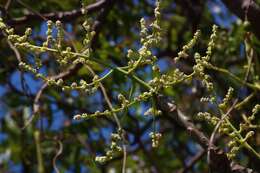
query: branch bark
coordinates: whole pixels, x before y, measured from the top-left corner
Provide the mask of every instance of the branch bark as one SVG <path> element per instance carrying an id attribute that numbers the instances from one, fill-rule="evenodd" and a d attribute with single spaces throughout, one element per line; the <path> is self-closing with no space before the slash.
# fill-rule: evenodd
<path id="1" fill-rule="evenodd" d="M 41 16 L 38 15 L 33 13 L 30 13 L 24 16 L 16 18 L 11 19 L 6 22 L 10 25 L 19 25 L 27 23 L 25 22 L 30 22 L 38 20 L 42 20 L 42 18 L 45 18 L 49 20 L 50 20 L 70 21 L 82 15 L 82 10 L 80 7 L 79 9 L 75 9 L 70 11 L 57 12 L 53 12 L 49 13 L 41 14 Z M 110 3 L 110 0 L 100 0 L 96 2 L 85 7 L 85 11 L 86 9 L 88 13 L 91 13 L 99 10 L 103 8 Z"/>
<path id="2" fill-rule="evenodd" d="M 260 6 L 253 1 L 254 0 L 222 0 L 222 1 L 226 6 L 227 8 L 241 19 L 243 20 L 247 19 L 250 23 L 252 27 L 253 32 L 260 40 L 260 24 L 259 20 L 260 16 Z"/>

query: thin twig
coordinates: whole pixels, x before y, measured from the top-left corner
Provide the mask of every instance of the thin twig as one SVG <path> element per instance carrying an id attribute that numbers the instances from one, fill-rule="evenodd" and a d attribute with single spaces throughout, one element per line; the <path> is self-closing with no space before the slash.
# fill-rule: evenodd
<path id="1" fill-rule="evenodd" d="M 251 93 L 249 96 L 248 96 L 245 98 L 240 102 L 236 104 L 235 109 L 240 110 L 241 108 L 242 107 L 246 104 L 255 96 L 256 92 Z"/>
<path id="2" fill-rule="evenodd" d="M 4 7 L 6 11 L 8 10 L 12 1 L 13 0 L 8 0 L 5 5 Z"/>
<path id="3" fill-rule="evenodd" d="M 108 96 L 105 88 L 101 82 L 99 82 L 99 86 L 101 90 L 108 105 L 109 109 L 113 112 L 113 116 L 116 122 L 119 129 L 122 129 L 122 126 L 117 116 L 113 111 L 114 109 L 110 100 Z M 123 144 L 123 158 L 122 173 L 125 173 L 126 167 L 126 156 L 127 158 L 126 146 L 127 145 Z M 97 75 L 96 74 L 92 69 L 90 66 L 86 65 L 86 66 L 93 76 Z M 122 136 L 123 139 L 123 143 L 125 143 L 126 139 L 124 137 L 124 133 Z"/>
<path id="4" fill-rule="evenodd" d="M 53 166 L 54 169 L 56 173 L 60 173 L 60 172 L 56 164 L 56 161 L 59 155 L 60 156 L 62 154 L 63 150 L 63 145 L 61 141 L 59 139 L 58 142 L 59 147 L 58 151 L 54 157 L 52 162 Z"/>
<path id="5" fill-rule="evenodd" d="M 31 93 L 29 87 L 25 81 L 24 75 L 23 71 L 20 71 L 20 75 L 21 83 L 22 90 L 27 97 L 30 98 Z M 7 42 L 9 46 L 13 51 L 19 63 L 22 62 L 22 58 L 20 53 L 17 48 L 13 45 L 11 41 L 7 39 Z M 4 35 L 6 35 L 5 32 Z"/>
<path id="6" fill-rule="evenodd" d="M 186 168 L 181 169 L 178 173 L 185 173 L 191 169 L 204 155 L 206 152 L 207 151 L 203 149 L 197 153 L 194 157 L 192 157 L 188 164 L 184 167 Z"/>
<path id="7" fill-rule="evenodd" d="M 18 61 L 21 62 L 22 60 L 21 56 L 19 52 L 15 46 L 10 42 L 11 41 L 7 39 L 7 42 L 10 48 L 13 50 Z"/>
<path id="8" fill-rule="evenodd" d="M 44 165 L 42 155 L 40 144 L 40 133 L 39 131 L 35 131 L 34 133 L 34 137 L 36 146 L 36 150 L 38 165 L 38 173 L 44 173 Z"/>
<path id="9" fill-rule="evenodd" d="M 37 11 L 32 8 L 28 5 L 20 0 L 16 0 L 16 1 L 30 11 L 34 14 L 40 17 L 41 19 L 46 20 L 47 20 L 47 18 Z"/>
<path id="10" fill-rule="evenodd" d="M 46 83 L 44 83 L 38 91 L 34 99 L 33 104 L 33 109 L 32 114 L 25 124 L 23 128 L 21 129 L 24 129 L 31 123 L 35 116 L 36 115 L 38 114 L 40 106 L 39 105 L 39 101 L 42 95 L 44 90 L 48 87 L 48 84 Z M 48 78 L 55 80 L 59 79 L 64 78 L 70 75 L 73 70 L 74 72 L 75 67 L 74 65 L 67 69 L 69 70 L 62 72 L 57 75 L 55 75 Z"/>
<path id="11" fill-rule="evenodd" d="M 246 82 L 241 79 L 232 73 L 230 72 L 226 69 L 225 69 L 211 65 L 209 65 L 208 68 L 222 73 L 227 75 L 238 82 L 239 83 L 248 87 L 255 90 L 259 90 L 260 92 L 260 87 L 254 84 Z"/>
<path id="12" fill-rule="evenodd" d="M 75 9 L 70 11 L 56 12 L 47 13 L 39 15 L 32 13 L 25 15 L 22 17 L 11 19 L 8 22 L 9 24 L 14 25 L 24 24 L 29 21 L 30 22 L 34 20 L 38 20 L 43 18 L 41 17 L 43 17 L 49 20 L 57 20 L 66 21 L 73 20 L 78 17 L 82 15 L 82 10 L 80 7 L 79 9 Z M 110 0 L 100 0 L 96 2 L 87 6 L 84 8 L 88 13 L 89 14 L 101 9 L 110 3 Z"/>

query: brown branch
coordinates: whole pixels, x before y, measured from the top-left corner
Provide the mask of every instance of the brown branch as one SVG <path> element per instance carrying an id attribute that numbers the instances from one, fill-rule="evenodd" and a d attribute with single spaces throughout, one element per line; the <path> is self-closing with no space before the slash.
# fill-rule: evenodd
<path id="1" fill-rule="evenodd" d="M 259 20 L 260 16 L 260 6 L 252 0 L 222 0 L 222 2 L 226 5 L 228 9 L 236 15 L 242 20 L 246 20 L 247 19 L 250 23 L 252 27 L 252 29 L 255 35 L 259 38 L 260 38 L 260 24 Z"/>
<path id="2" fill-rule="evenodd" d="M 47 13 L 43 14 L 40 16 L 34 13 L 30 13 L 22 17 L 11 19 L 6 22 L 10 25 L 18 25 L 23 24 L 27 22 L 31 22 L 37 20 L 42 20 L 42 18 L 45 18 L 49 20 L 50 20 L 70 21 L 82 15 L 82 10 L 80 7 L 79 9 L 75 9 L 70 11 L 56 12 Z M 85 7 L 85 9 L 88 13 L 92 13 L 99 10 L 103 8 L 110 3 L 110 0 L 100 0 L 96 2 Z"/>
<path id="3" fill-rule="evenodd" d="M 54 157 L 52 161 L 53 167 L 56 173 L 60 173 L 60 172 L 56 164 L 56 161 L 58 157 L 62 154 L 63 150 L 63 145 L 61 141 L 60 140 L 56 141 L 58 142 L 59 147 L 57 152 Z"/>
<path id="4" fill-rule="evenodd" d="M 6 5 L 5 3 L 4 9 L 7 11 L 9 8 L 12 0 L 7 0 Z"/>

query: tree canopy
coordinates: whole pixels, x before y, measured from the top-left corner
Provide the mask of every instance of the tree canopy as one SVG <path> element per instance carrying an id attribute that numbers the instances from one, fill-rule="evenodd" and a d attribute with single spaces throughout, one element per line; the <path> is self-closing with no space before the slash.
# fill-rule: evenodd
<path id="1" fill-rule="evenodd" d="M 42 1 L 24 0 L 7 0 L 0 3 L 0 124 L 0 172 L 7 173 L 97 173 L 101 172 L 144 173 L 167 173 L 171 172 L 184 173 L 192 172 L 197 173 L 205 172 L 228 173 L 257 173 L 260 169 L 260 78 L 260 22 L 260 0 L 238 0 L 234 1 L 222 0 L 98 0 L 75 1 L 71 0 L 46 0 Z"/>

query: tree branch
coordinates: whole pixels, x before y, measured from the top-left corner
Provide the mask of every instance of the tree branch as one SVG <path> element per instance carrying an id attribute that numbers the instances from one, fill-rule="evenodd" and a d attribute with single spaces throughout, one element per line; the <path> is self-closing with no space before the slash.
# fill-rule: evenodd
<path id="1" fill-rule="evenodd" d="M 243 20 L 247 19 L 250 23 L 252 27 L 254 33 L 260 40 L 260 24 L 259 20 L 260 16 L 260 6 L 257 4 L 252 0 L 222 0 L 222 1 L 226 6 L 227 8 L 241 19 Z"/>
<path id="2" fill-rule="evenodd" d="M 20 17 L 8 20 L 7 24 L 8 23 L 10 25 L 18 25 L 23 24 L 27 22 L 31 22 L 37 20 L 42 20 L 42 18 L 45 18 L 49 20 L 50 20 L 70 21 L 82 15 L 82 9 L 80 8 L 75 10 L 60 12 L 54 12 L 42 14 L 40 16 L 34 13 L 30 13 L 22 17 Z M 103 8 L 110 3 L 110 0 L 100 0 L 96 2 L 85 7 L 85 10 L 89 13 L 90 13 L 94 12 Z"/>

